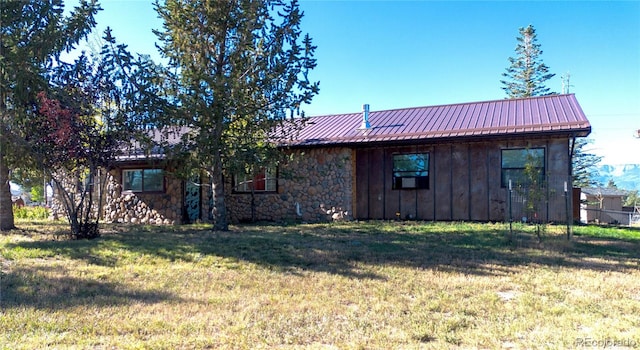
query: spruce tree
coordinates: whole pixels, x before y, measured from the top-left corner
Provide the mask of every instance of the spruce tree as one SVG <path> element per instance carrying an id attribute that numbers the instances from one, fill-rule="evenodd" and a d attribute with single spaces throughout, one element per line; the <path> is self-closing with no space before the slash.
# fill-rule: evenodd
<path id="1" fill-rule="evenodd" d="M 502 89 L 506 92 L 508 98 L 519 98 L 548 95 L 553 94 L 548 87 L 545 86 L 545 82 L 552 78 L 555 74 L 549 73 L 549 69 L 542 61 L 541 56 L 543 52 L 539 43 L 537 43 L 537 35 L 534 26 L 530 25 L 525 28 L 519 28 L 520 35 L 517 39 L 518 43 L 515 50 L 516 52 L 516 57 L 509 57 L 510 65 L 502 75 L 506 79 L 500 81 L 503 85 Z"/>
<path id="2" fill-rule="evenodd" d="M 223 175 L 232 176 L 230 169 L 239 168 L 232 163 L 243 158 L 239 153 L 252 154 L 253 150 L 244 148 L 264 147 L 264 142 L 238 142 L 243 133 L 250 133 L 266 141 L 273 136 L 273 130 L 283 131 L 300 124 L 289 113 L 310 102 L 319 89 L 318 83 L 309 81 L 308 72 L 316 66 L 313 46 L 308 35 L 302 36 L 300 22 L 303 15 L 296 1 L 268 0 L 261 1 L 245 0 L 206 1 L 202 0 L 167 0 L 161 4 L 156 0 L 155 7 L 164 22 L 162 30 L 155 31 L 160 40 L 160 52 L 170 63 L 165 84 L 167 99 L 175 102 L 175 112 L 168 116 L 167 124 L 183 127 L 189 131 L 173 149 L 180 152 L 182 162 L 207 173 L 210 179 L 214 230 L 228 230 L 228 223 Z"/>
<path id="3" fill-rule="evenodd" d="M 575 187 L 581 187 L 579 188 L 594 186 L 598 182 L 594 179 L 598 176 L 598 172 L 596 165 L 602 160 L 602 156 L 598 156 L 589 152 L 586 147 L 594 141 L 588 138 L 576 138 L 575 141 L 572 159 L 573 185 Z"/>
<path id="4" fill-rule="evenodd" d="M 68 16 L 64 16 L 64 4 L 62 0 L 0 0 L 0 183 L 0 230 L 7 230 L 14 227 L 11 197 L 9 187 L 9 172 L 13 166 L 24 159 L 24 150 L 20 149 L 20 141 L 29 129 L 29 119 L 32 115 L 37 93 L 48 89 L 48 74 L 58 63 L 60 54 L 71 49 L 90 32 L 95 25 L 94 15 L 101 9 L 96 0 L 81 0 L 79 4 Z"/>

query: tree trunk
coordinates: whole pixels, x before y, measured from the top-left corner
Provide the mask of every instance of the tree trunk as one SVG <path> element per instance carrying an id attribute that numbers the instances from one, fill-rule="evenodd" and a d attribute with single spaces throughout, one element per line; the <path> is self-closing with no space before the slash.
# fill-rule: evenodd
<path id="1" fill-rule="evenodd" d="M 9 169 L 5 161 L 3 151 L 0 146 L 0 230 L 10 230 L 15 228 L 11 196 L 9 180 Z"/>
<path id="2" fill-rule="evenodd" d="M 221 162 L 215 162 L 218 163 L 214 165 L 211 170 L 211 179 L 212 197 L 213 201 L 212 205 L 213 229 L 215 231 L 228 231 L 227 210 L 225 200 L 224 182 Z"/>

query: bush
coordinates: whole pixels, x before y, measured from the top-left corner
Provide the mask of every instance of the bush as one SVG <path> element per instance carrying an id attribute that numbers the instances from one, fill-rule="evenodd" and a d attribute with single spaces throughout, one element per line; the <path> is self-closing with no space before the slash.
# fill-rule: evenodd
<path id="1" fill-rule="evenodd" d="M 30 189 L 31 201 L 36 202 L 44 202 L 44 186 L 42 185 L 35 185 Z"/>
<path id="2" fill-rule="evenodd" d="M 21 207 L 17 206 L 13 206 L 13 213 L 15 218 L 22 219 L 47 219 L 49 216 L 49 209 L 45 207 L 39 206 L 32 206 L 34 207 L 26 206 Z"/>

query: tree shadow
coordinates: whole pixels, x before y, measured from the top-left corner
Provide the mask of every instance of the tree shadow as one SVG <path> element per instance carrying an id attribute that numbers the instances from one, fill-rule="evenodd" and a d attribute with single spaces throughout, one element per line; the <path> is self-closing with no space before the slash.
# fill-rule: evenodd
<path id="1" fill-rule="evenodd" d="M 346 224 L 348 225 L 300 226 L 277 228 L 247 226 L 238 228 L 236 232 L 222 233 L 191 238 L 202 241 L 195 245 L 201 253 L 224 256 L 281 269 L 299 269 L 335 273 L 351 277 L 381 278 L 370 272 L 363 274 L 361 266 L 379 265 L 431 269 L 481 275 L 502 275 L 511 273 L 519 266 L 539 265 L 553 267 L 568 267 L 580 269 L 615 271 L 635 271 L 640 265 L 640 242 L 582 237 L 568 243 L 562 235 L 549 236 L 541 245 L 531 234 L 520 234 L 519 247 L 510 242 L 506 230 L 494 230 L 478 231 L 474 229 L 459 229 L 452 232 L 410 232 L 402 224 L 398 224 L 395 231 L 381 230 L 374 225 Z"/>
<path id="2" fill-rule="evenodd" d="M 87 279 L 66 276 L 52 277 L 48 275 L 55 267 L 14 267 L 9 268 L 8 273 L 3 273 L 0 283 L 0 308 L 4 309 L 20 307 L 32 307 L 37 309 L 56 310 L 87 305 L 102 307 L 125 305 L 136 303 L 145 303 L 152 304 L 175 298 L 173 294 L 162 291 L 138 290 L 129 289 L 119 284 L 103 280 Z"/>
<path id="3" fill-rule="evenodd" d="M 443 233 L 440 226 L 423 223 L 385 225 L 378 223 L 354 223 L 339 224 L 278 226 L 280 225 L 250 225 L 234 226 L 230 232 L 214 232 L 203 226 L 144 227 L 140 226 L 117 227 L 100 239 L 81 242 L 22 242 L 9 244 L 9 248 L 46 249 L 57 255 L 62 255 L 104 266 L 114 266 L 117 262 L 117 256 L 106 257 L 98 252 L 101 245 L 114 245 L 134 253 L 155 256 L 172 261 L 194 261 L 207 256 L 212 256 L 259 265 L 270 269 L 294 274 L 309 271 L 337 274 L 353 278 L 384 279 L 370 267 L 376 265 L 429 269 L 479 275 L 503 275 L 514 273 L 518 267 L 533 265 L 609 271 L 635 271 L 640 265 L 640 244 L 636 241 L 579 237 L 568 243 L 561 235 L 549 237 L 540 245 L 532 235 L 518 234 L 518 244 L 509 241 L 508 231 L 488 226 L 456 227 Z"/>

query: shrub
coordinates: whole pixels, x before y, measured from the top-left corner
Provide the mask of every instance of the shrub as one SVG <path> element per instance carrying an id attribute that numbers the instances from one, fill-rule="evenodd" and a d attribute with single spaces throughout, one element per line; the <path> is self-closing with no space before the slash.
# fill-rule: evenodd
<path id="1" fill-rule="evenodd" d="M 30 190 L 31 200 L 35 202 L 44 202 L 44 194 L 45 190 L 43 185 L 34 185 Z"/>
<path id="2" fill-rule="evenodd" d="M 45 207 L 39 206 L 24 206 L 20 207 L 18 206 L 13 206 L 14 217 L 20 219 L 47 219 L 49 216 L 49 209 Z"/>

